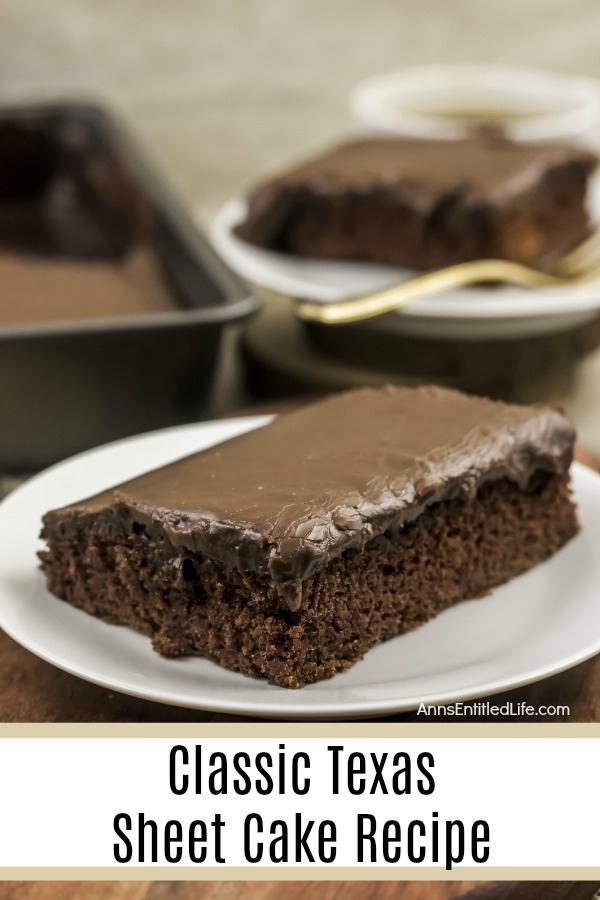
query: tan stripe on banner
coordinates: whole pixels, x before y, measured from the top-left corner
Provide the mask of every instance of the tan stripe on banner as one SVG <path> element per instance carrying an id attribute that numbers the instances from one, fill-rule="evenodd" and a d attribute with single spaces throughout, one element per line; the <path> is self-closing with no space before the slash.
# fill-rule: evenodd
<path id="1" fill-rule="evenodd" d="M 597 880 L 600 876 L 600 868 L 558 868 L 459 867 L 449 872 L 439 867 L 279 867 L 254 868 L 250 867 L 140 867 L 127 866 L 121 867 L 88 868 L 84 867 L 62 868 L 57 867 L 21 868 L 0 867 L 0 881 L 223 881 L 438 881 L 567 880 Z"/>
<path id="2" fill-rule="evenodd" d="M 365 722 L 337 723 L 268 723 L 250 721 L 246 723 L 72 723 L 0 723 L 0 738 L 171 738 L 175 739 L 214 738 L 255 738 L 274 739 L 343 737 L 348 738 L 489 738 L 502 739 L 525 738 L 600 738 L 600 723 L 471 723 L 467 724 L 445 723 L 391 723 Z"/>

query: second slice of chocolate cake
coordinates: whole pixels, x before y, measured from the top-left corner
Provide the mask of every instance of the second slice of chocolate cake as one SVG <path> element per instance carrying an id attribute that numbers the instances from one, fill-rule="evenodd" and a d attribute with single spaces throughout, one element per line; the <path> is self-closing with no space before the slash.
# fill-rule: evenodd
<path id="1" fill-rule="evenodd" d="M 592 152 L 567 145 L 513 143 L 503 138 L 482 137 L 460 140 L 422 140 L 399 137 L 379 137 L 347 142 L 258 186 L 249 197 L 247 217 L 236 228 L 237 236 L 260 247 L 307 257 L 378 262 L 418 269 L 435 268 L 488 257 L 520 261 L 540 268 L 551 267 L 556 259 L 585 238 L 591 228 L 586 201 L 587 183 L 597 161 Z"/>
<path id="2" fill-rule="evenodd" d="M 50 592 L 105 621 L 131 626 L 151 636 L 155 650 L 166 656 L 201 654 L 228 668 L 287 687 L 300 687 L 352 666 L 373 645 L 414 628 L 462 599 L 479 596 L 549 557 L 576 533 L 578 525 L 568 483 L 575 434 L 567 418 L 551 407 L 515 406 L 440 389 L 392 387 L 351 391 L 281 417 L 268 426 L 180 460 L 83 501 L 46 514 L 42 533 L 49 548 L 40 555 Z"/>

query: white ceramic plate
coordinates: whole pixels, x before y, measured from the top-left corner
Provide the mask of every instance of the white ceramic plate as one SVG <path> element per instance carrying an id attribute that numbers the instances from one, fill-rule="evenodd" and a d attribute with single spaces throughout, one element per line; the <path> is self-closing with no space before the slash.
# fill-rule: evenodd
<path id="1" fill-rule="evenodd" d="M 585 285 L 533 290 L 509 286 L 494 288 L 468 287 L 421 299 L 400 311 L 386 316 L 388 327 L 400 333 L 445 338 L 517 337 L 561 331 L 584 324 L 594 318 L 600 310 L 600 280 Z M 409 270 L 369 263 L 340 262 L 287 255 L 257 248 L 235 236 L 233 229 L 245 217 L 246 201 L 239 197 L 231 200 L 222 207 L 212 224 L 211 237 L 216 250 L 240 276 L 256 286 L 292 297 L 305 297 L 319 302 L 330 303 L 355 294 L 374 292 L 401 282 L 415 274 Z M 591 215 L 600 222 L 600 179 L 596 179 L 590 193 Z"/>
<path id="2" fill-rule="evenodd" d="M 147 638 L 124 627 L 107 625 L 47 594 L 35 560 L 41 516 L 47 509 L 79 499 L 146 470 L 266 423 L 267 416 L 215 422 L 170 429 L 128 439 L 87 452 L 59 464 L 25 483 L 0 505 L 0 624 L 15 640 L 49 662 L 86 680 L 132 695 L 175 705 L 251 716 L 293 718 L 348 718 L 380 715 L 416 708 L 420 702 L 439 703 L 483 696 L 543 678 L 570 667 L 600 651 L 599 558 L 596 545 L 600 526 L 600 477 L 578 464 L 574 469 L 575 490 L 583 526 L 582 533 L 551 560 L 497 590 L 486 599 L 463 602 L 416 631 L 375 648 L 349 671 L 301 690 L 286 690 L 230 672 L 204 659 L 165 660 L 154 653 Z"/>

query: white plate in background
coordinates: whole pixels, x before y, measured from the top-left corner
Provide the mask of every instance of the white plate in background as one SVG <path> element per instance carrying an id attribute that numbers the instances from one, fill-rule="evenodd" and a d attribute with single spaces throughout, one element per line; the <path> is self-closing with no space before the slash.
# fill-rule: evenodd
<path id="1" fill-rule="evenodd" d="M 300 690 L 286 690 L 223 669 L 207 660 L 198 658 L 166 660 L 153 652 L 148 638 L 124 627 L 106 624 L 49 595 L 36 563 L 41 515 L 50 508 L 66 504 L 159 465 L 266 423 L 269 417 L 252 417 L 178 427 L 134 437 L 86 452 L 53 467 L 26 482 L 0 505 L 0 624 L 16 641 L 50 663 L 86 680 L 131 695 L 170 704 L 245 716 L 291 719 L 324 719 L 375 716 L 414 709 L 421 703 L 445 703 L 479 697 L 532 682 L 568 668 L 600 652 L 600 604 L 597 597 L 600 572 L 597 537 L 600 532 L 600 477 L 583 466 L 574 465 L 574 485 L 583 529 L 579 535 L 551 559 L 484 598 L 460 603 L 419 629 L 374 648 L 349 671 Z"/>
<path id="2" fill-rule="evenodd" d="M 600 280 L 584 285 L 531 290 L 513 286 L 485 287 L 475 286 L 458 289 L 419 300 L 397 312 L 386 316 L 387 327 L 399 333 L 444 338 L 516 337 L 563 331 L 592 321 L 600 311 Z M 324 303 L 333 303 L 348 296 L 378 291 L 414 276 L 414 271 L 370 263 L 319 260 L 261 249 L 238 238 L 232 230 L 246 216 L 246 201 L 235 197 L 222 207 L 212 224 L 211 237 L 216 250 L 239 276 L 257 287 L 293 297 L 303 297 Z M 594 221 L 600 221 L 600 179 L 595 179 L 590 194 L 591 213 Z"/>

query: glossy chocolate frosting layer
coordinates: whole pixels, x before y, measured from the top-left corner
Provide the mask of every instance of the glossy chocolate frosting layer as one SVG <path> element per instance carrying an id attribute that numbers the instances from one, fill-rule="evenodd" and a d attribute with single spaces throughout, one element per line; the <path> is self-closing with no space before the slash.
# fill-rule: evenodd
<path id="1" fill-rule="evenodd" d="M 161 312 L 171 312 L 177 309 L 177 301 L 170 293 L 158 263 L 149 250 L 141 248 L 122 260 L 103 260 L 93 261 L 22 256 L 0 252 L 0 282 L 2 289 L 0 296 L 0 326 L 27 325 L 57 321 L 153 314 Z"/>
<path id="2" fill-rule="evenodd" d="M 342 144 L 273 180 L 288 184 L 311 182 L 317 187 L 334 186 L 383 184 L 401 181 L 409 188 L 432 192 L 467 184 L 473 192 L 491 197 L 525 190 L 534 183 L 550 168 L 574 162 L 593 168 L 597 159 L 590 151 L 562 144 L 529 144 L 512 142 L 502 138 L 484 137 L 446 141 L 390 137 L 358 140 Z"/>
<path id="3" fill-rule="evenodd" d="M 525 488 L 534 472 L 565 473 L 572 458 L 574 430 L 564 415 L 547 406 L 515 406 L 432 387 L 412 389 L 392 386 L 381 389 L 360 389 L 341 394 L 279 418 L 267 426 L 182 459 L 67 508 L 50 513 L 45 520 L 49 528 L 72 517 L 89 516 L 91 521 L 104 511 L 112 512 L 129 527 L 135 522 L 166 535 L 172 544 L 203 553 L 227 566 L 263 573 L 282 583 L 282 596 L 292 609 L 301 603 L 301 582 L 348 548 L 360 548 L 377 536 L 416 517 L 429 505 L 448 498 L 471 497 L 484 482 L 507 477 Z"/>

